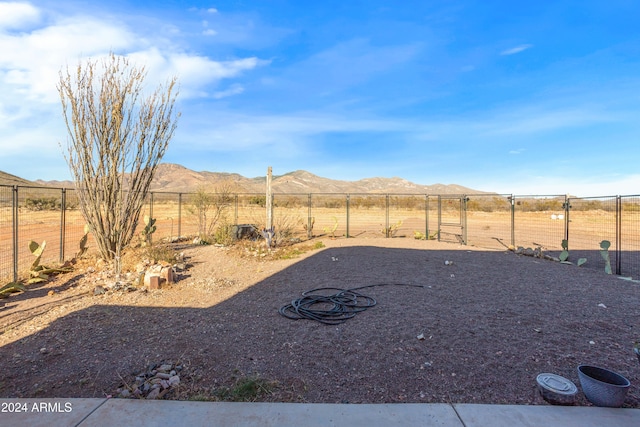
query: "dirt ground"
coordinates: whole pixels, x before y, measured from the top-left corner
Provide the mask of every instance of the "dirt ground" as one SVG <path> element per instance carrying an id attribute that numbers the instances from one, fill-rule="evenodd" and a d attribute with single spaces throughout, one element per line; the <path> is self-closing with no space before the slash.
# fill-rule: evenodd
<path id="1" fill-rule="evenodd" d="M 187 245 L 177 249 L 185 253 L 187 268 L 178 272 L 178 282 L 160 290 L 115 290 L 94 296 L 96 286 L 114 282 L 107 273 L 84 268 L 0 301 L 0 397 L 118 397 L 136 381 L 135 377 L 164 362 L 180 368 L 180 381 L 163 398 L 212 400 L 230 398 L 220 390 L 231 390 L 244 378 L 260 379 L 262 385 L 248 400 L 341 403 L 437 402 L 456 403 L 547 404 L 537 391 L 536 375 L 551 372 L 570 379 L 580 388 L 577 372 L 579 363 L 610 368 L 632 381 L 624 406 L 640 408 L 640 365 L 632 350 L 633 342 L 640 339 L 640 285 L 598 271 L 520 255 L 507 251 L 486 251 L 458 245 L 409 239 L 321 239 L 326 247 L 306 252 L 293 259 L 270 259 L 223 247 Z M 347 289 L 365 287 L 357 292 L 377 300 L 377 304 L 340 324 L 329 325 L 309 320 L 292 320 L 279 315 L 279 308 L 301 297 L 301 292 L 324 287 Z M 591 405 L 580 392 L 576 405 Z"/>

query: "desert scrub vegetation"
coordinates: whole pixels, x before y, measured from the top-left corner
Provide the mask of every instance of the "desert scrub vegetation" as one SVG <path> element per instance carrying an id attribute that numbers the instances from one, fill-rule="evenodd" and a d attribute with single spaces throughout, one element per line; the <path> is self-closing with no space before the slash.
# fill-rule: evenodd
<path id="1" fill-rule="evenodd" d="M 187 208 L 187 212 L 196 218 L 198 226 L 198 235 L 203 241 L 210 242 L 216 240 L 215 234 L 219 224 L 223 225 L 223 229 L 228 228 L 229 219 L 228 218 L 229 211 L 232 207 L 235 201 L 235 195 L 233 194 L 234 186 L 230 181 L 224 181 L 214 186 L 210 187 L 201 186 L 197 188 L 195 193 L 191 195 L 190 202 Z M 218 238 L 222 236 L 218 235 Z"/>
<path id="2" fill-rule="evenodd" d="M 263 240 L 239 240 L 232 247 L 239 257 L 257 257 L 270 260 L 292 259 L 311 251 L 319 250 L 325 247 L 324 243 L 321 241 L 309 242 L 311 241 L 301 242 L 293 242 L 270 249 L 267 248 Z"/>

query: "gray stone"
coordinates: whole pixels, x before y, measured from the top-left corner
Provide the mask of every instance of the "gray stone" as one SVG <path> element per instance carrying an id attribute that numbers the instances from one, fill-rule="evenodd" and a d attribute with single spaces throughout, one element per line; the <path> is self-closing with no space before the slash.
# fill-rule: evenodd
<path id="1" fill-rule="evenodd" d="M 150 400 L 154 400 L 158 398 L 160 393 L 160 388 L 153 388 L 146 397 L 146 399 Z"/>

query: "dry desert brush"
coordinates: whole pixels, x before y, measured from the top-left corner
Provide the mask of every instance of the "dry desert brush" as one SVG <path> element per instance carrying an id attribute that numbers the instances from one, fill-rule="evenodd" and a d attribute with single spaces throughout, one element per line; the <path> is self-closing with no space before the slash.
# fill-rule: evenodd
<path id="1" fill-rule="evenodd" d="M 61 98 L 63 113 L 69 135 L 65 157 L 74 179 L 79 199 L 80 209 L 94 236 L 100 255 L 107 260 L 114 260 L 117 271 L 121 252 L 131 241 L 135 234 L 143 205 L 156 169 L 166 150 L 175 130 L 178 116 L 174 109 L 177 94 L 176 87 L 177 81 L 174 77 L 148 95 L 144 95 L 143 84 L 146 77 L 145 68 L 133 65 L 128 59 L 111 53 L 108 57 L 79 64 L 75 72 L 61 70 L 58 88 Z"/>

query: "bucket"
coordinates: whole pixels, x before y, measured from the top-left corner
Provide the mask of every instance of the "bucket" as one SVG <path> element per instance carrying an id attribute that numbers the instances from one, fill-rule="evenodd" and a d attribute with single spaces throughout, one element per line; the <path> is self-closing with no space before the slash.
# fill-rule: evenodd
<path id="1" fill-rule="evenodd" d="M 587 399 L 596 406 L 607 407 L 622 407 L 628 390 L 630 386 L 630 381 L 618 373 L 599 367 L 587 365 L 579 365 L 578 370 L 579 379 L 583 391 Z"/>

